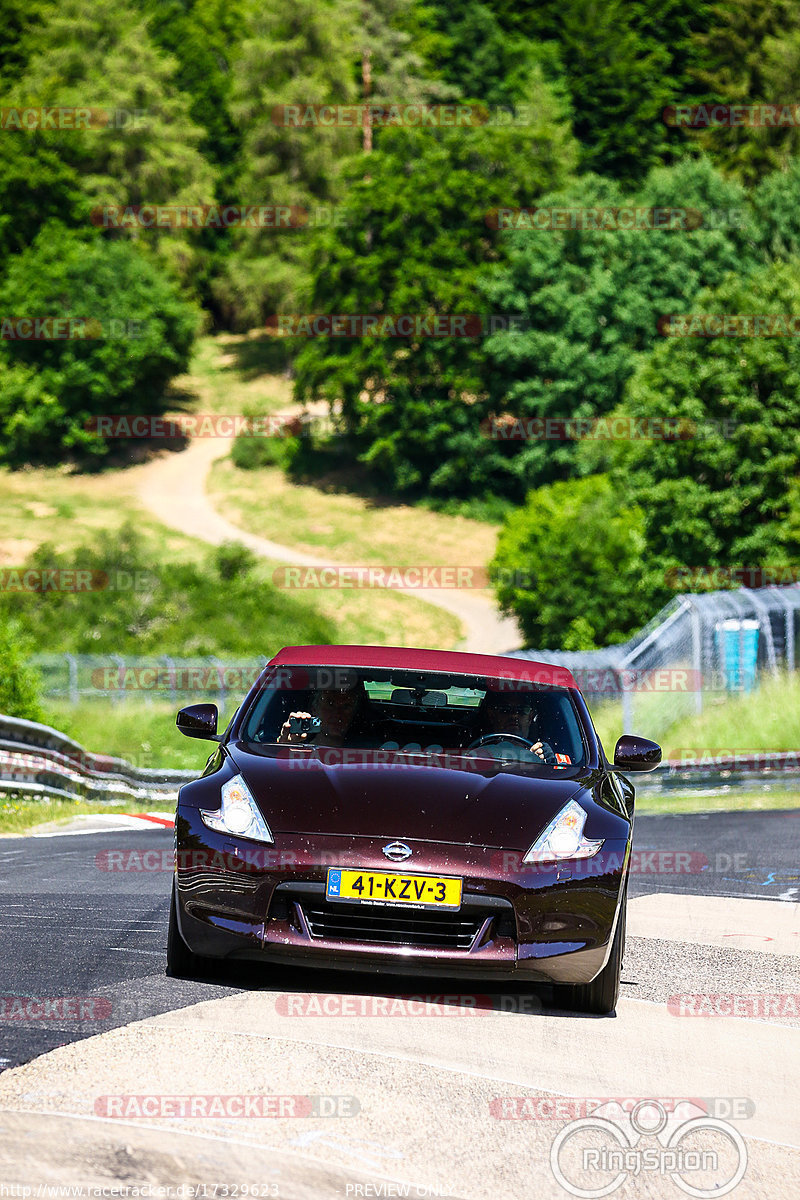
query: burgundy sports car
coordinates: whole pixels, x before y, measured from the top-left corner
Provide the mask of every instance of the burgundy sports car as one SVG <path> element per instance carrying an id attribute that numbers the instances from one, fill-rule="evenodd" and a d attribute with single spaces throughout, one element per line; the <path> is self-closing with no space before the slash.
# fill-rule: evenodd
<path id="1" fill-rule="evenodd" d="M 632 839 L 634 792 L 626 774 L 652 770 L 661 761 L 660 747 L 640 737 L 623 736 L 608 762 L 579 689 L 568 670 L 527 660 L 442 651 L 355 646 L 287 647 L 270 661 L 223 733 L 218 735 L 216 706 L 201 703 L 181 710 L 176 723 L 184 734 L 218 742 L 202 776 L 180 790 L 176 818 L 176 860 L 169 925 L 167 973 L 179 977 L 204 976 L 220 958 L 398 974 L 555 984 L 562 1006 L 593 1013 L 612 1012 L 617 999 L 624 942 L 627 881 Z"/>

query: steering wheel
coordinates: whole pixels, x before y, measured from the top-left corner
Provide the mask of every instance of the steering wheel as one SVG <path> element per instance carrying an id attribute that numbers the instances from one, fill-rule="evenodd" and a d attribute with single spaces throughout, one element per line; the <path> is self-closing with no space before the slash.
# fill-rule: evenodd
<path id="1" fill-rule="evenodd" d="M 495 744 L 501 742 L 513 742 L 520 743 L 527 749 L 532 750 L 535 743 L 521 736 L 510 733 L 491 733 L 478 738 L 467 747 L 468 752 L 484 745 Z M 538 753 L 535 757 L 539 758 Z"/>

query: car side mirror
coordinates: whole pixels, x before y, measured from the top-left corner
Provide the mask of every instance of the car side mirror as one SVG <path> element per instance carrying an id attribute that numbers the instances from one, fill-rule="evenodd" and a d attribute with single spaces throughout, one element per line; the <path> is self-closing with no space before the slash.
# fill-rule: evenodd
<path id="1" fill-rule="evenodd" d="M 654 742 L 636 735 L 622 735 L 616 745 L 614 755 L 614 766 L 624 772 L 648 772 L 653 770 L 661 763 L 662 755 L 661 747 Z"/>
<path id="2" fill-rule="evenodd" d="M 209 703 L 202 703 L 188 706 L 180 710 L 177 715 L 176 722 L 177 727 L 185 736 L 209 740 L 220 740 L 217 734 L 218 714 L 217 705 Z"/>

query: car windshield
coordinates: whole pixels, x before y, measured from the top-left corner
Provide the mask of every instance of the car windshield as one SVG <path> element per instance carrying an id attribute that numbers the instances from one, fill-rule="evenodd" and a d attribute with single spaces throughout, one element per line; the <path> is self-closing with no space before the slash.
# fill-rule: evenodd
<path id="1" fill-rule="evenodd" d="M 564 769 L 583 764 L 585 755 L 581 726 L 569 689 L 515 679 L 371 668 L 311 667 L 274 668 L 266 675 L 246 715 L 239 736 L 243 742 L 287 746 L 306 754 L 320 747 L 353 749 L 430 757 L 455 754 Z"/>

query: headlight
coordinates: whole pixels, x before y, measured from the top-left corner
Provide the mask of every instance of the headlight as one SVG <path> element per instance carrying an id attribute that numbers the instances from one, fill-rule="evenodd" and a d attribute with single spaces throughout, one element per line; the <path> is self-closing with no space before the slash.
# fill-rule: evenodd
<path id="1" fill-rule="evenodd" d="M 583 859 L 591 857 L 599 851 L 603 844 L 603 840 L 588 840 L 583 837 L 583 830 L 587 815 L 585 811 L 576 801 L 571 800 L 547 826 L 523 858 L 523 863 L 545 863 L 568 859 Z"/>
<path id="2" fill-rule="evenodd" d="M 201 818 L 210 829 L 267 843 L 274 843 L 274 839 L 267 823 L 257 807 L 247 785 L 241 775 L 237 775 L 225 783 L 221 789 L 221 805 L 217 811 L 200 811 Z"/>

